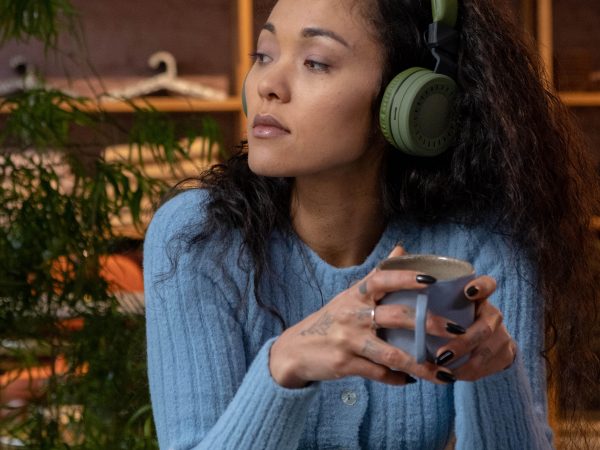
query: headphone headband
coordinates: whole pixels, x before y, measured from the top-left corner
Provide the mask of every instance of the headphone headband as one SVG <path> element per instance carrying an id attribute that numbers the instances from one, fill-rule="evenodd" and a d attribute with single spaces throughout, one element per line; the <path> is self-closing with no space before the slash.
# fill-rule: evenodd
<path id="1" fill-rule="evenodd" d="M 458 12 L 458 4 L 457 0 L 431 0 L 433 17 L 433 22 L 441 22 L 450 27 L 454 28 L 457 20 Z"/>
<path id="2" fill-rule="evenodd" d="M 458 0 L 431 0 L 432 6 L 433 23 L 430 24 L 425 34 L 425 40 L 427 45 L 436 61 L 434 72 L 455 78 L 457 69 L 458 49 L 458 33 L 454 28 L 457 20 L 458 10 Z"/>

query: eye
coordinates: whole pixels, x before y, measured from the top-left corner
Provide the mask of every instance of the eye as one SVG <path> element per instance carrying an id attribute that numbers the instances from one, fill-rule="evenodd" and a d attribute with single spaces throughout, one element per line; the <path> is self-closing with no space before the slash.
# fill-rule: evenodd
<path id="1" fill-rule="evenodd" d="M 263 53 L 258 52 L 254 52 L 249 55 L 253 61 L 254 61 L 260 65 L 262 65 L 268 63 L 271 58 L 267 55 Z"/>
<path id="2" fill-rule="evenodd" d="M 329 65 L 312 60 L 309 59 L 305 61 L 304 65 L 309 68 L 309 70 L 316 72 L 323 73 L 325 73 L 329 71 Z"/>

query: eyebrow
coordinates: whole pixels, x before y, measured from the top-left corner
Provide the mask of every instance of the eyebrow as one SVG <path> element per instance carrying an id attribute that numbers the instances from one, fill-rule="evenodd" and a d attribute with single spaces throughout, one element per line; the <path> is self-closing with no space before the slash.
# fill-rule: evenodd
<path id="1" fill-rule="evenodd" d="M 302 37 L 306 38 L 319 37 L 326 37 L 334 40 L 338 42 L 348 48 L 350 48 L 350 46 L 345 39 L 338 34 L 330 30 L 319 28 L 313 27 L 309 27 L 303 29 L 301 33 Z M 275 26 L 272 23 L 268 22 L 261 28 L 268 31 L 274 34 L 276 34 Z"/>

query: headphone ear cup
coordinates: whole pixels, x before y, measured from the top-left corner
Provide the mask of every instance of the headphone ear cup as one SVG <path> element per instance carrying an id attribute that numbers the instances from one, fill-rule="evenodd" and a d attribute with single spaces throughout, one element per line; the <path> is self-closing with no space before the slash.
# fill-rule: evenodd
<path id="1" fill-rule="evenodd" d="M 428 69 L 413 67 L 402 72 L 395 77 L 386 88 L 380 109 L 380 127 L 386 139 L 395 147 L 408 154 L 415 156 L 437 156 L 448 148 L 453 142 L 456 130 L 456 114 L 454 105 L 457 87 L 455 82 L 450 77 L 435 73 Z"/>
<path id="2" fill-rule="evenodd" d="M 247 117 L 248 113 L 247 108 L 247 102 L 245 92 L 245 86 L 247 75 L 246 76 L 244 79 L 244 80 L 241 93 L 242 107 L 244 115 Z"/>

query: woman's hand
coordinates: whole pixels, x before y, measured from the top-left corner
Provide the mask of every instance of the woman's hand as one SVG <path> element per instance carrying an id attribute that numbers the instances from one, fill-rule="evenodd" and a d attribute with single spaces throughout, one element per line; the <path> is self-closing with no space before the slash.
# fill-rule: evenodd
<path id="1" fill-rule="evenodd" d="M 461 380 L 473 381 L 503 370 L 509 367 L 515 359 L 516 351 L 516 345 L 503 323 L 502 313 L 487 300 L 496 288 L 496 283 L 494 279 L 488 276 L 481 276 L 474 280 L 465 287 L 465 292 L 468 298 L 476 303 L 475 310 L 475 321 L 467 330 L 465 334 L 457 337 L 438 350 L 436 363 L 441 366 L 466 354 L 471 353 L 470 359 L 463 365 L 453 371 L 456 378 Z"/>
<path id="2" fill-rule="evenodd" d="M 325 306 L 284 332 L 271 347 L 269 369 L 276 382 L 285 387 L 296 388 L 304 386 L 312 381 L 337 379 L 348 376 L 359 376 L 394 385 L 402 385 L 416 381 L 408 374 L 437 383 L 454 381 L 449 369 L 443 369 L 431 363 L 417 364 L 414 357 L 376 337 L 374 322 L 380 327 L 414 329 L 414 311 L 402 305 L 381 305 L 373 312 L 376 305 L 387 293 L 403 289 L 419 289 L 436 280 L 414 271 L 386 270 L 374 270 L 362 280 L 339 294 Z M 427 333 L 447 338 L 455 337 L 444 318 L 431 315 L 427 319 Z M 403 254 L 402 247 L 396 247 L 389 257 Z"/>

